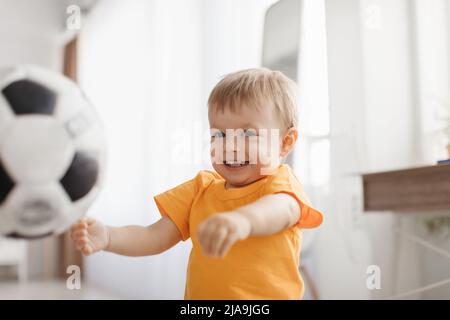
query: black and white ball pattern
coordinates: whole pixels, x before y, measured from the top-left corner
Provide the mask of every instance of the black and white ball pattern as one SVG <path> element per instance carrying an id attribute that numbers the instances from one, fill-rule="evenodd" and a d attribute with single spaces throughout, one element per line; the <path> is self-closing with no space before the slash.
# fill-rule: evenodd
<path id="1" fill-rule="evenodd" d="M 105 144 L 103 132 L 96 112 L 77 85 L 62 75 L 35 66 L 20 66 L 0 69 L 0 235 L 23 238 L 36 238 L 63 232 L 73 223 L 84 215 L 98 193 L 102 180 L 105 156 Z"/>

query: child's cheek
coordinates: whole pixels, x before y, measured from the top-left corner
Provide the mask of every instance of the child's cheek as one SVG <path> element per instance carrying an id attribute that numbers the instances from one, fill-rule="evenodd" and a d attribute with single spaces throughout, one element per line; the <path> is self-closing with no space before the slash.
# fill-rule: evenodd
<path id="1" fill-rule="evenodd" d="M 272 157 L 267 158 L 264 163 L 261 163 L 260 170 L 259 174 L 264 176 L 268 175 L 272 175 L 276 173 L 277 169 L 280 164 L 280 162 L 279 158 L 275 159 Z"/>
<path id="2" fill-rule="evenodd" d="M 223 153 L 224 155 L 223 148 L 223 142 L 220 140 L 222 139 L 217 139 L 213 141 L 211 141 L 210 150 L 210 156 L 212 164 L 222 164 L 224 160 Z"/>
<path id="3" fill-rule="evenodd" d="M 279 159 L 280 150 L 279 139 L 276 137 L 264 137 L 258 140 L 258 163 L 261 167 L 260 172 L 261 175 L 270 175 L 274 173 L 278 167 L 280 163 L 280 157 Z"/>

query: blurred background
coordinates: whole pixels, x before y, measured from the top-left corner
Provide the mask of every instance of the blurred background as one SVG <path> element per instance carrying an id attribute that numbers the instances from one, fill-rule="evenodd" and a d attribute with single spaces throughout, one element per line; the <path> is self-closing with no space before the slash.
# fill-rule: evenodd
<path id="1" fill-rule="evenodd" d="M 415 206 L 377 205 L 377 196 L 395 194 L 394 177 L 372 194 L 369 180 L 381 172 L 422 167 L 434 171 L 437 161 L 449 158 L 450 130 L 450 2 L 446 0 L 135 0 L 126 1 L 116 0 L 0 0 L 0 66 L 15 64 L 35 64 L 64 73 L 78 82 L 97 108 L 105 127 L 108 141 L 108 163 L 106 180 L 102 193 L 88 214 L 110 225 L 149 224 L 159 219 L 153 196 L 190 178 L 211 165 L 202 157 L 205 147 L 201 133 L 208 128 L 206 102 L 210 91 L 221 76 L 240 69 L 264 66 L 283 71 L 300 85 L 300 137 L 298 145 L 289 160 L 315 206 L 325 213 L 323 225 L 316 230 L 305 230 L 301 270 L 306 282 L 305 299 L 450 299 L 450 205 L 440 205 L 450 199 L 449 181 L 434 173 L 428 193 L 440 195 L 439 205 Z M 33 298 L 89 299 L 96 298 L 182 299 L 190 242 L 182 243 L 162 255 L 132 259 L 102 252 L 86 259 L 75 252 L 67 235 L 25 242 L 0 238 L 0 299 Z M 69 290 L 66 285 L 69 265 L 81 265 L 81 290 Z"/>

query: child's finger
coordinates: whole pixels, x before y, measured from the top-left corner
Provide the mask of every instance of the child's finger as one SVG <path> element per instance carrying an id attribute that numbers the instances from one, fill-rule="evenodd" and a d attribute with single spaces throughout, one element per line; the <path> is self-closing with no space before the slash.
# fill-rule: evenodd
<path id="1" fill-rule="evenodd" d="M 197 234 L 199 237 L 204 234 L 206 226 L 206 225 L 204 222 L 200 224 L 197 228 Z"/>
<path id="2" fill-rule="evenodd" d="M 91 247 L 87 245 L 83 247 L 81 251 L 82 251 L 83 254 L 87 256 L 90 255 L 93 251 Z"/>
<path id="3" fill-rule="evenodd" d="M 235 243 L 236 239 L 232 234 L 228 234 L 228 235 L 224 241 L 223 240 L 222 246 L 219 251 L 219 255 L 220 257 L 224 257 L 227 253 L 233 244 Z"/>
<path id="4" fill-rule="evenodd" d="M 87 229 L 88 227 L 87 219 L 88 218 L 84 217 L 80 219 L 79 222 L 76 227 L 81 228 Z"/>
<path id="5" fill-rule="evenodd" d="M 94 218 L 90 217 L 85 217 L 85 221 L 87 226 L 88 227 L 95 223 L 96 221 Z"/>
<path id="6" fill-rule="evenodd" d="M 218 226 L 212 225 L 210 227 L 209 225 L 205 232 L 204 241 L 205 250 L 206 254 L 211 255 L 215 254 L 214 253 L 213 250 L 215 237 L 216 235 Z"/>
<path id="7" fill-rule="evenodd" d="M 79 238 L 75 238 L 74 237 L 73 242 L 75 245 L 76 246 L 80 244 L 82 244 L 80 243 L 84 240 L 83 237 L 77 237 Z"/>
<path id="8" fill-rule="evenodd" d="M 205 254 L 209 254 L 210 250 L 210 245 L 212 233 L 213 232 L 212 227 L 209 223 L 202 223 L 204 224 L 200 225 L 197 231 L 199 241 Z"/>
<path id="9" fill-rule="evenodd" d="M 80 240 L 76 242 L 75 246 L 77 250 L 81 250 L 86 246 L 87 242 L 86 241 L 82 241 Z"/>
<path id="10" fill-rule="evenodd" d="M 79 221 L 80 224 L 83 225 L 87 225 L 87 217 L 82 217 Z"/>
<path id="11" fill-rule="evenodd" d="M 74 240 L 74 244 L 76 247 L 81 246 L 82 246 L 88 241 L 84 238 L 80 238 L 82 237 L 78 238 Z M 78 247 L 77 249 L 79 249 Z"/>
<path id="12" fill-rule="evenodd" d="M 87 226 L 86 222 L 83 222 L 81 221 L 77 223 L 71 227 L 71 230 L 74 231 L 80 229 L 84 229 L 82 228 L 86 229 L 87 227 Z"/>
<path id="13" fill-rule="evenodd" d="M 72 235 L 72 239 L 74 243 L 78 250 L 82 249 L 80 247 L 84 246 L 87 242 L 88 244 L 88 239 L 86 235 L 80 234 L 76 234 L 78 235 Z"/>
<path id="14" fill-rule="evenodd" d="M 226 238 L 228 233 L 228 229 L 227 228 L 222 226 L 217 229 L 216 230 L 211 242 L 211 246 L 210 251 L 211 249 L 211 254 L 215 256 L 219 256 L 220 248 L 221 250 L 222 245 Z"/>
<path id="15" fill-rule="evenodd" d="M 80 221 L 76 223 L 70 228 L 71 233 L 72 232 L 75 231 L 80 228 L 82 227 L 82 223 Z"/>
<path id="16" fill-rule="evenodd" d="M 83 237 L 87 237 L 87 230 L 85 229 L 79 229 L 73 232 L 72 233 L 72 237 L 73 239 L 77 239 Z"/>
<path id="17" fill-rule="evenodd" d="M 80 236 L 84 236 L 86 235 L 87 237 L 87 233 L 84 235 L 83 233 L 85 229 L 77 229 L 77 230 L 70 232 L 70 236 L 72 240 L 76 241 Z"/>

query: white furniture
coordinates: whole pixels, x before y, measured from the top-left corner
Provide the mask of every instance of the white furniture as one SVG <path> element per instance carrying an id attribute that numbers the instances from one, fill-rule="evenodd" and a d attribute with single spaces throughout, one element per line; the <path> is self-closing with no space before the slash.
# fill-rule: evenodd
<path id="1" fill-rule="evenodd" d="M 18 281 L 23 282 L 27 281 L 27 244 L 25 240 L 8 239 L 0 236 L 0 268 L 13 266 L 15 268 Z"/>

